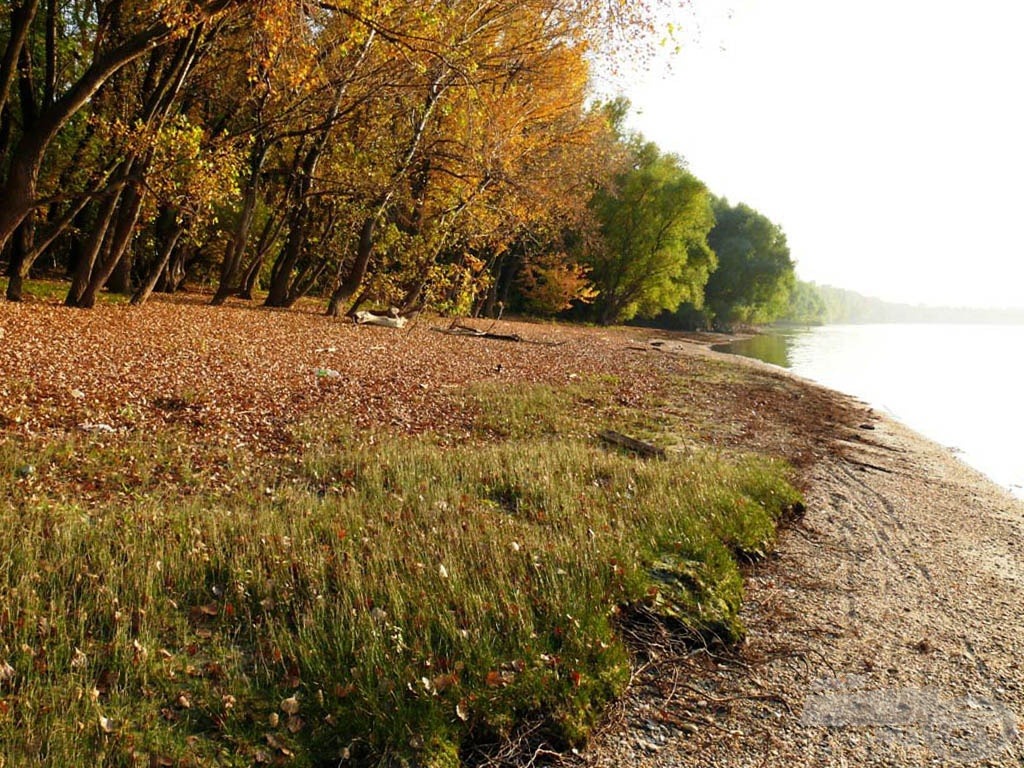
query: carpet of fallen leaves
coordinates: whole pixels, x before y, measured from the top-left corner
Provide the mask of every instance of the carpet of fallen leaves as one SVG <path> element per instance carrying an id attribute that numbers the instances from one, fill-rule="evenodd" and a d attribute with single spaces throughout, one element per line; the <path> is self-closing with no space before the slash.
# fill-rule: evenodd
<path id="1" fill-rule="evenodd" d="M 835 426 L 856 419 L 847 403 L 826 392 L 767 369 L 723 363 L 698 352 L 713 337 L 687 336 L 634 328 L 605 328 L 490 320 L 471 321 L 478 329 L 521 336 L 523 343 L 438 333 L 450 324 L 443 318 L 421 318 L 402 329 L 357 326 L 347 320 L 328 318 L 314 309 L 270 310 L 240 303 L 214 309 L 199 295 L 154 299 L 142 307 L 108 304 L 86 312 L 49 302 L 0 303 L 0 435 L 46 438 L 70 431 L 144 432 L 171 425 L 193 434 L 198 441 L 272 452 L 287 450 L 296 425 L 311 417 L 342 419 L 359 427 L 409 434 L 432 432 L 444 442 L 457 442 L 469 436 L 479 403 L 466 395 L 467 386 L 485 381 L 513 387 L 540 382 L 557 387 L 608 375 L 617 406 L 639 407 L 670 392 L 667 381 L 687 383 L 670 391 L 673 401 L 663 405 L 688 431 L 710 445 L 775 453 L 803 467 L 813 462 L 833 439 Z"/>
<path id="2" fill-rule="evenodd" d="M 421 319 L 401 330 L 358 325 L 305 310 L 276 311 L 241 305 L 211 308 L 199 297 L 154 300 L 142 307 L 102 306 L 87 312 L 46 303 L 0 304 L 0 430 L 39 436 L 67 430 L 143 430 L 174 422 L 209 439 L 272 448 L 292 424 L 306 416 L 343 417 L 361 427 L 383 427 L 413 435 L 428 430 L 456 439 L 465 434 L 473 414 L 468 412 L 464 386 L 478 382 L 569 384 L 578 379 L 605 374 L 621 376 L 617 396 L 621 405 L 641 402 L 658 384 L 661 375 L 685 367 L 679 359 L 637 352 L 636 340 L 649 333 L 637 330 L 598 330 L 546 324 L 474 321 L 478 328 L 522 336 L 526 343 L 448 335 L 436 331 L 449 323 L 441 318 Z"/>

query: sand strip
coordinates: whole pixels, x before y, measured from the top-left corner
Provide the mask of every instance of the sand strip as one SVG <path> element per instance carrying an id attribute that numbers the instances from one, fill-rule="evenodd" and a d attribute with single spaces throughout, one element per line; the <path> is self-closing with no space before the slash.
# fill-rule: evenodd
<path id="1" fill-rule="evenodd" d="M 639 680 L 620 714 L 621 726 L 604 735 L 586 757 L 588 765 L 651 766 L 914 766 L 957 765 L 1022 766 L 1024 758 L 1024 504 L 938 446 L 889 418 L 874 416 L 867 439 L 849 439 L 858 424 L 836 424 L 832 446 L 806 468 L 808 513 L 782 534 L 775 556 L 751 570 L 745 616 L 750 638 L 733 656 L 711 658 L 701 651 L 669 664 L 657 664 Z M 836 402 L 857 402 L 832 392 Z M 778 381 L 796 379 L 775 372 Z"/>

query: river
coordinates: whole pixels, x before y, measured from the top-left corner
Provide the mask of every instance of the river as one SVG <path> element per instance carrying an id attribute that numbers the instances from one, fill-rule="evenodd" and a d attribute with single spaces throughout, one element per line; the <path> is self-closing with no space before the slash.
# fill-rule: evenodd
<path id="1" fill-rule="evenodd" d="M 993 325 L 887 324 L 883 325 L 839 325 L 774 331 L 717 348 L 721 351 L 757 358 L 861 399 L 882 410 L 931 439 L 954 450 L 960 458 L 1018 496 L 1024 499 L 1024 325 Z"/>

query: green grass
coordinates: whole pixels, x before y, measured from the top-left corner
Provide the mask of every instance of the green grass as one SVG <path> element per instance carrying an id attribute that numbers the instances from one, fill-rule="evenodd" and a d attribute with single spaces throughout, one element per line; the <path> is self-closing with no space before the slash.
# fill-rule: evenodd
<path id="1" fill-rule="evenodd" d="M 650 463 L 600 447 L 591 434 L 608 423 L 610 402 L 595 382 L 576 389 L 529 388 L 516 395 L 478 387 L 466 395 L 481 407 L 479 434 L 502 437 L 441 450 L 429 436 L 416 439 L 309 422 L 297 431 L 294 455 L 272 458 L 233 454 L 199 446 L 174 431 L 143 438 L 74 436 L 45 444 L 5 442 L 0 446 L 0 747 L 5 765 L 248 765 L 285 758 L 295 766 L 386 765 L 456 766 L 476 745 L 497 742 L 524 722 L 540 723 L 549 744 L 577 746 L 629 678 L 628 654 L 615 630 L 617 617 L 630 606 L 643 605 L 693 631 L 735 640 L 743 633 L 737 614 L 743 590 L 736 559 L 767 551 L 779 513 L 797 498 L 781 465 L 755 458 L 728 461 L 701 450 Z"/>
<path id="2" fill-rule="evenodd" d="M 30 278 L 23 281 L 23 299 L 53 303 L 62 303 L 66 297 L 70 286 L 70 280 L 66 280 L 46 278 Z M 97 302 L 101 304 L 119 304 L 128 302 L 128 296 L 104 292 L 100 292 L 97 297 Z M 0 277 L 0 299 L 6 294 L 7 286 L 9 281 L 7 277 Z"/>

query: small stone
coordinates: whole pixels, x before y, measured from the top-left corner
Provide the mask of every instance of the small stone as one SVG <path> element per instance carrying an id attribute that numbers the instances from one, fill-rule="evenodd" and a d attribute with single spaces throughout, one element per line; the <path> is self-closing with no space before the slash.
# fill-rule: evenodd
<path id="1" fill-rule="evenodd" d="M 640 737 L 635 738 L 636 746 L 648 752 L 655 753 L 660 751 L 661 747 L 654 743 Z"/>

